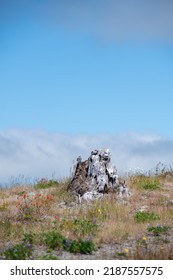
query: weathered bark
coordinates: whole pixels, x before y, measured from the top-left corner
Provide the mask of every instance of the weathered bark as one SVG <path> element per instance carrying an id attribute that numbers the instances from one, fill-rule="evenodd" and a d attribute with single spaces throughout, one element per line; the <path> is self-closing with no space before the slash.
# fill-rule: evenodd
<path id="1" fill-rule="evenodd" d="M 77 162 L 74 174 L 72 179 L 66 190 L 71 191 L 79 196 L 79 200 L 83 199 L 88 200 L 94 199 L 102 197 L 104 193 L 115 191 L 121 197 L 127 197 L 129 194 L 128 189 L 124 181 L 120 181 L 118 177 L 116 167 L 111 164 L 111 155 L 109 149 L 103 149 L 97 150 L 92 151 L 90 156 L 88 160 L 82 161 L 81 157 L 77 157 Z"/>

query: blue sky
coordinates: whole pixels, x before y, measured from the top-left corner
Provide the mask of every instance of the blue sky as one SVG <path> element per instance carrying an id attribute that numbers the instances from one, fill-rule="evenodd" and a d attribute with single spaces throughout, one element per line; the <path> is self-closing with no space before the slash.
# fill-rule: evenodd
<path id="1" fill-rule="evenodd" d="M 72 1 L 38 0 L 22 1 L 0 0 L 0 96 L 1 100 L 0 111 L 0 155 L 1 161 L 5 162 L 5 171 L 1 166 L 0 179 L 4 180 L 11 175 L 22 172 L 31 176 L 36 175 L 33 170 L 37 171 L 38 176 L 50 175 L 51 171 L 47 164 L 43 165 L 43 161 L 49 162 L 50 157 L 55 165 L 62 167 L 62 163 L 57 158 L 53 160 L 56 149 L 65 153 L 61 157 L 69 158 L 64 161 L 64 166 L 57 171 L 59 175 L 67 173 L 72 159 L 78 156 L 77 152 L 87 156 L 91 149 L 104 144 L 108 148 L 114 147 L 113 153 L 116 161 L 121 162 L 120 167 L 128 168 L 140 165 L 146 168 L 151 162 L 150 157 L 144 158 L 143 142 L 147 143 L 144 151 L 152 151 L 153 165 L 159 160 L 156 155 L 160 155 L 160 161 L 173 164 L 173 132 L 171 128 L 173 96 L 173 2 L 169 0 L 123 1 L 114 0 Z M 40 168 L 31 167 L 36 155 L 41 159 L 48 147 L 49 152 L 46 158 L 39 163 Z M 16 163 L 17 155 L 16 145 L 22 151 L 23 147 L 28 146 L 22 153 L 26 158 Z M 116 153 L 113 143 L 118 143 L 118 138 L 125 145 L 118 148 Z M 72 141 L 77 150 L 73 146 L 69 149 Z M 37 149 L 40 144 L 42 152 Z M 122 150 L 127 152 L 122 156 Z M 51 165 L 51 169 L 57 168 Z"/>

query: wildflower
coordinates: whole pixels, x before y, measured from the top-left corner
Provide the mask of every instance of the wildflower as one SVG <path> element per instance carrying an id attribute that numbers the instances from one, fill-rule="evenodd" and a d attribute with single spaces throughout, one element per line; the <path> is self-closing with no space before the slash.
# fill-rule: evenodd
<path id="1" fill-rule="evenodd" d="M 147 239 L 145 236 L 141 239 L 144 241 L 148 240 Z"/>
<path id="2" fill-rule="evenodd" d="M 128 253 L 129 251 L 128 247 L 127 249 L 126 247 L 124 250 L 125 253 Z"/>
<path id="3" fill-rule="evenodd" d="M 102 210 L 98 209 L 98 213 L 101 213 L 101 211 Z"/>
<path id="4" fill-rule="evenodd" d="M 93 224 L 96 225 L 97 221 L 97 219 L 95 217 L 93 220 Z"/>
<path id="5" fill-rule="evenodd" d="M 32 246 L 31 245 L 30 243 L 26 243 L 25 248 L 28 249 Z"/>
<path id="6" fill-rule="evenodd" d="M 58 215 L 55 215 L 54 218 L 57 219 L 59 218 Z"/>
<path id="7" fill-rule="evenodd" d="M 26 199 L 26 193 L 24 193 L 23 198 Z"/>
<path id="8" fill-rule="evenodd" d="M 69 247 L 70 245 L 70 240 L 66 239 L 65 242 L 66 247 Z"/>

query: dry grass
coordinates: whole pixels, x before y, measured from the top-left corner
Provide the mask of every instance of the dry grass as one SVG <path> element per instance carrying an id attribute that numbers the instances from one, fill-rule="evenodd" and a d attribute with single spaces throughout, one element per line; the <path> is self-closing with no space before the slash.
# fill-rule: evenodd
<path id="1" fill-rule="evenodd" d="M 91 237 L 96 246 L 101 246 L 105 244 L 121 248 L 128 248 L 129 253 L 118 253 L 126 259 L 141 259 L 145 257 L 147 259 L 173 259 L 173 256 L 169 248 L 173 248 L 173 177 L 171 172 L 168 174 L 157 176 L 134 175 L 128 177 L 127 180 L 132 196 L 126 201 L 118 201 L 115 195 L 105 195 L 102 200 L 87 203 L 77 204 L 75 199 L 72 194 L 66 191 L 68 181 L 58 182 L 54 181 L 43 183 L 38 183 L 35 187 L 26 185 L 5 189 L 0 189 L 0 251 L 6 250 L 10 244 L 17 244 L 21 242 L 24 234 L 31 233 L 35 247 L 42 245 L 40 238 L 41 233 L 55 230 L 59 232 L 68 239 L 81 239 L 85 240 Z M 152 233 L 147 231 L 147 226 L 157 226 L 157 224 L 169 226 L 169 232 L 160 235 L 157 239 Z M 137 221 L 134 217 L 137 212 L 145 212 L 157 214 L 158 220 Z M 115 250 L 115 259 L 116 258 L 116 248 Z"/>

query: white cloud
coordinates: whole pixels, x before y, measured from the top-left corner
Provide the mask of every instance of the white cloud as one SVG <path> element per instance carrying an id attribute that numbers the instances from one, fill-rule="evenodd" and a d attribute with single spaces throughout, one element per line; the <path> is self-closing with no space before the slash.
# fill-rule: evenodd
<path id="1" fill-rule="evenodd" d="M 7 182 L 9 177 L 12 176 L 16 177 L 20 174 L 34 178 L 48 177 L 51 178 L 54 172 L 57 178 L 61 178 L 70 175 L 70 169 L 78 156 L 81 155 L 83 160 L 89 157 L 91 150 L 105 147 L 110 149 L 112 156 L 112 161 L 117 167 L 119 172 L 132 168 L 132 169 L 141 168 L 148 170 L 155 167 L 158 162 L 173 166 L 173 140 L 166 139 L 158 135 L 133 133 L 111 134 L 90 135 L 88 134 L 78 135 L 44 131 L 45 130 L 14 130 L 0 131 L 0 182 Z"/>

